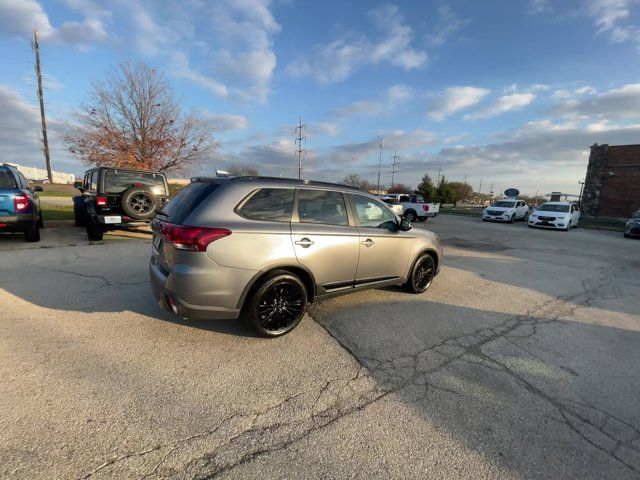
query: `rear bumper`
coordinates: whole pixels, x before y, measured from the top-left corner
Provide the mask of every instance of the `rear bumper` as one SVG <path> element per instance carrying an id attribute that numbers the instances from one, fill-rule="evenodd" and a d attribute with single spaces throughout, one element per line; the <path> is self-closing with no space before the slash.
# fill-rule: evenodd
<path id="1" fill-rule="evenodd" d="M 199 277 L 204 278 L 205 274 L 211 276 L 211 272 L 195 272 L 185 274 L 175 273 L 165 274 L 156 263 L 155 258 L 152 257 L 149 266 L 150 281 L 152 292 L 162 308 L 183 318 L 198 320 L 235 319 L 240 316 L 241 309 L 221 306 L 197 305 L 190 303 L 176 290 L 180 288 L 187 291 L 192 291 L 197 288 L 206 289 L 206 280 L 199 282 Z M 172 284 L 179 288 L 171 288 Z M 237 292 L 239 297 L 241 292 Z"/>
<path id="2" fill-rule="evenodd" d="M 135 220 L 131 219 L 127 220 L 129 217 L 121 215 L 108 215 L 93 214 L 91 217 L 92 221 L 101 225 L 108 229 L 130 228 L 146 226 L 150 225 L 152 220 Z M 106 221 L 110 218 L 119 217 L 120 221 L 114 223 L 110 221 Z"/>
<path id="3" fill-rule="evenodd" d="M 37 213 L 28 213 L 26 214 L 22 214 L 10 216 L 0 216 L 0 232 L 20 232 L 25 230 L 29 226 L 39 219 Z"/>

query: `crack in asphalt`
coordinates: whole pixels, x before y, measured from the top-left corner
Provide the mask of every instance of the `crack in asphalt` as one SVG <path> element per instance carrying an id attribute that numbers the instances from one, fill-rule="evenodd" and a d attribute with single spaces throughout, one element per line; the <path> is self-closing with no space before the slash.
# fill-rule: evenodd
<path id="1" fill-rule="evenodd" d="M 123 462 L 158 452 L 163 454 L 144 477 L 163 477 L 212 479 L 259 458 L 282 450 L 347 417 L 361 411 L 392 394 L 421 390 L 423 399 L 431 390 L 459 396 L 469 396 L 444 384 L 434 377 L 455 362 L 473 364 L 505 375 L 531 395 L 545 402 L 557 412 L 557 416 L 540 414 L 566 427 L 591 446 L 638 474 L 640 470 L 624 453 L 640 454 L 640 429 L 580 397 L 580 402 L 567 398 L 558 398 L 535 385 L 499 358 L 482 349 L 501 338 L 532 356 L 538 358 L 516 342 L 537 335 L 539 327 L 553 323 L 564 323 L 563 317 L 595 302 L 599 290 L 610 280 L 604 270 L 599 280 L 589 284 L 584 281 L 582 291 L 574 295 L 556 297 L 539 304 L 492 327 L 479 328 L 469 333 L 454 335 L 409 355 L 405 354 L 384 360 L 364 356 L 324 325 L 317 321 L 338 344 L 349 352 L 358 365 L 355 375 L 327 380 L 320 386 L 294 394 L 262 410 L 233 414 L 221 420 L 213 429 L 177 440 L 120 456 L 107 461 L 82 478 L 86 479 L 108 468 L 112 468 Z M 204 447 L 207 452 L 189 460 L 177 470 L 164 466 L 171 456 L 193 446 L 198 439 L 208 441 Z M 233 432 L 227 432 L 224 426 L 229 426 Z M 595 420 L 596 413 L 602 420 Z"/>
<path id="2" fill-rule="evenodd" d="M 139 285 L 148 284 L 149 280 L 137 282 L 123 282 L 110 280 L 103 276 L 99 275 L 92 275 L 71 271 L 53 268 L 30 264 L 26 264 L 31 267 L 53 272 L 67 274 L 82 277 L 84 278 L 101 280 L 105 285 L 110 287 L 131 286 Z"/>

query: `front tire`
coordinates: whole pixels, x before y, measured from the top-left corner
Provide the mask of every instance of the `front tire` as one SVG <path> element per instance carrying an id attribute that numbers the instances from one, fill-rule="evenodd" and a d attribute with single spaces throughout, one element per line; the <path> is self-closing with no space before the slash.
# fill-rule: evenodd
<path id="1" fill-rule="evenodd" d="M 513 224 L 514 222 L 515 224 L 516 219 L 516 215 L 514 212 L 511 217 L 509 223 Z"/>
<path id="2" fill-rule="evenodd" d="M 415 222 L 416 218 L 417 218 L 416 214 L 412 211 L 408 211 L 410 212 L 406 212 L 405 215 L 404 215 L 407 220 L 412 223 Z"/>
<path id="3" fill-rule="evenodd" d="M 410 292 L 418 294 L 425 292 L 431 285 L 435 276 L 435 262 L 433 257 L 428 254 L 422 254 L 416 261 L 410 273 L 409 279 L 403 286 Z"/>
<path id="4" fill-rule="evenodd" d="M 307 292 L 304 283 L 295 275 L 289 272 L 281 270 L 273 272 L 271 276 L 264 280 L 249 300 L 246 310 L 247 319 L 256 332 L 262 336 L 274 338 L 287 334 L 297 326 L 303 318 L 307 305 Z"/>

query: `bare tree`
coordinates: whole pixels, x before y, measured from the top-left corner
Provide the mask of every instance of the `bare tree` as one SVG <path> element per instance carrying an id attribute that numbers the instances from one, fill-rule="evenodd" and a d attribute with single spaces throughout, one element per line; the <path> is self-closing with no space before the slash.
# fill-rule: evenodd
<path id="1" fill-rule="evenodd" d="M 78 156 L 85 164 L 101 166 L 148 169 L 158 171 L 178 171 L 211 156 L 218 146 L 207 123 L 196 117 L 194 113 L 184 113 L 176 102 L 172 88 L 161 73 L 143 63 L 133 64 L 122 64 L 109 72 L 104 80 L 93 82 L 89 98 L 75 113 L 77 124 L 69 129 L 64 136 L 70 151 Z"/>
<path id="2" fill-rule="evenodd" d="M 367 191 L 373 187 L 368 181 L 361 178 L 356 174 L 348 174 L 342 179 L 342 183 L 346 185 L 352 186 L 364 191 Z"/>
<path id="3" fill-rule="evenodd" d="M 404 184 L 400 183 L 398 183 L 391 187 L 387 190 L 387 193 L 411 193 L 413 190 L 413 188 Z"/>
<path id="4" fill-rule="evenodd" d="M 232 176 L 255 176 L 259 175 L 258 170 L 248 165 L 241 164 L 239 165 L 234 165 L 229 168 L 228 171 Z"/>

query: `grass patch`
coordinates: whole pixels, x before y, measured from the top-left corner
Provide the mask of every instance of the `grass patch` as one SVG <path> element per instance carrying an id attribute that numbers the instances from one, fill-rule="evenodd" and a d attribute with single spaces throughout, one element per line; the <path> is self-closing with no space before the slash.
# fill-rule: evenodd
<path id="1" fill-rule="evenodd" d="M 74 218 L 73 206 L 61 205 L 52 205 L 42 204 L 42 213 L 44 222 L 55 220 L 73 220 Z"/>
<path id="2" fill-rule="evenodd" d="M 70 192 L 48 191 L 43 191 L 45 192 L 39 192 L 37 193 L 39 197 L 53 197 L 70 198 L 76 194 L 77 193 L 71 192 Z"/>

